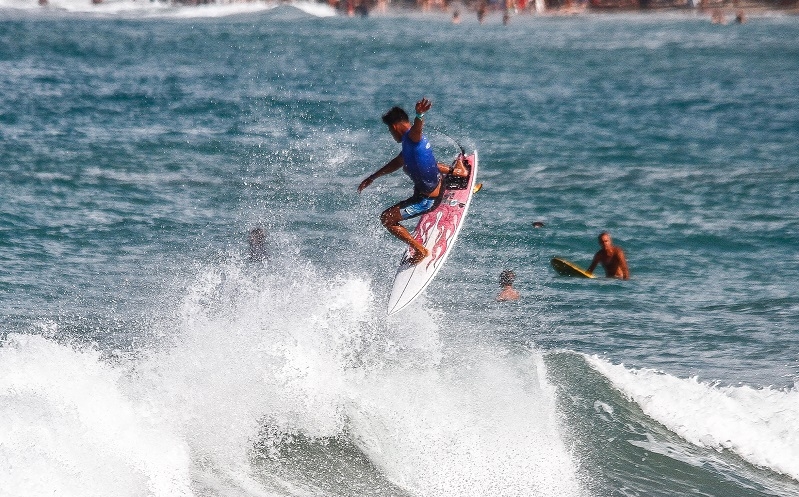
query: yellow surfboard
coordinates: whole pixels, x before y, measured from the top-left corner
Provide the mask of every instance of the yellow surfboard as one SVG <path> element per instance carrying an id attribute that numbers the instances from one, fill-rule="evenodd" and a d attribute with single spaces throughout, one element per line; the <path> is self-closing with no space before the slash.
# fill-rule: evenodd
<path id="1" fill-rule="evenodd" d="M 565 276 L 588 278 L 595 278 L 594 275 L 587 272 L 577 265 L 569 261 L 559 258 L 552 258 L 551 261 L 552 266 L 558 274 Z"/>

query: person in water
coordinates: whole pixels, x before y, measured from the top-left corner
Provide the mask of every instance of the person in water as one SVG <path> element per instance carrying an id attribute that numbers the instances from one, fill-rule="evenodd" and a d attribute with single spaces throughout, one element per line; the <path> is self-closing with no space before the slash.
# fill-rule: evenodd
<path id="1" fill-rule="evenodd" d="M 414 183 L 414 195 L 396 204 L 383 211 L 380 217 L 382 223 L 389 232 L 412 247 L 414 252 L 408 262 L 415 264 L 421 262 L 430 252 L 407 231 L 399 222 L 418 216 L 435 208 L 438 204 L 444 189 L 442 184 L 443 174 L 451 174 L 462 178 L 469 175 L 460 157 L 452 167 L 438 163 L 435 158 L 432 147 L 423 133 L 424 115 L 433 106 L 428 99 L 423 98 L 415 105 L 416 115 L 412 125 L 405 110 L 395 106 L 381 117 L 395 141 L 402 144 L 402 151 L 385 165 L 362 181 L 358 188 L 358 192 L 364 190 L 378 177 L 392 173 L 402 168 Z"/>
<path id="2" fill-rule="evenodd" d="M 260 227 L 255 227 L 248 233 L 249 256 L 249 260 L 254 262 L 267 260 L 266 239 L 266 235 L 264 229 Z"/>
<path id="3" fill-rule="evenodd" d="M 595 254 L 591 264 L 587 270 L 588 273 L 592 274 L 597 265 L 601 264 L 605 270 L 606 276 L 610 278 L 629 279 L 629 271 L 624 252 L 621 247 L 613 246 L 609 232 L 602 232 L 598 237 L 599 244 L 602 248 Z"/>
<path id="4" fill-rule="evenodd" d="M 520 297 L 520 293 L 512 287 L 515 280 L 515 273 L 510 270 L 503 270 L 499 277 L 499 282 L 501 289 L 500 293 L 497 295 L 496 300 L 501 301 L 518 300 Z"/>

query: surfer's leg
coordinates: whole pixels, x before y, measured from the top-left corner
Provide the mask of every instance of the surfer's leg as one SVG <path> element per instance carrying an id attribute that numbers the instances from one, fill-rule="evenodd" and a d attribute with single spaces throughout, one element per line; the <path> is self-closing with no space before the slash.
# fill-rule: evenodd
<path id="1" fill-rule="evenodd" d="M 411 264 L 415 264 L 421 261 L 427 256 L 429 251 L 409 233 L 407 229 L 399 223 L 402 219 L 400 208 L 401 204 L 397 204 L 383 211 L 380 218 L 382 223 L 386 228 L 392 234 L 409 245 L 415 250 L 415 254 L 410 259 Z"/>

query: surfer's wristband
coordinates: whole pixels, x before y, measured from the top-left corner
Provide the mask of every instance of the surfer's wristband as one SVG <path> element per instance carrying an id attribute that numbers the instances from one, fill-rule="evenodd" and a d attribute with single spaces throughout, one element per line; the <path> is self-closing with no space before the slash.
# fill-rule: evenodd
<path id="1" fill-rule="evenodd" d="M 417 113 L 416 116 L 417 119 L 422 120 L 424 119 L 424 113 Z"/>

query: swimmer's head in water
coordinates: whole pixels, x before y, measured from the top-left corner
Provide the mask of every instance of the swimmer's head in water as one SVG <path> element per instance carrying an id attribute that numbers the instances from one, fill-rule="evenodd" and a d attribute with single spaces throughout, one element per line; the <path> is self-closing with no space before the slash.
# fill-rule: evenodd
<path id="1" fill-rule="evenodd" d="M 511 286 L 515 279 L 515 273 L 510 270 L 505 270 L 500 274 L 499 280 L 500 286 Z"/>

